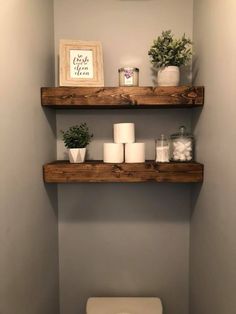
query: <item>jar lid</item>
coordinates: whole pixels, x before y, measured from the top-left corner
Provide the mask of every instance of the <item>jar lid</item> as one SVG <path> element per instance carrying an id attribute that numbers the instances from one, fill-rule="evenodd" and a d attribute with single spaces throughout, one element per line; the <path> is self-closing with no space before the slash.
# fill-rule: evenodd
<path id="1" fill-rule="evenodd" d="M 156 140 L 156 142 L 158 145 L 159 146 L 167 146 L 168 145 L 168 141 L 164 134 L 160 134 L 162 135 Z"/>
<path id="2" fill-rule="evenodd" d="M 118 71 L 118 72 L 125 71 L 130 71 L 130 70 L 134 71 L 139 72 L 139 69 L 135 67 L 121 67 L 123 68 L 119 68 Z"/>
<path id="3" fill-rule="evenodd" d="M 186 127 L 184 126 L 180 126 L 179 128 L 179 132 L 177 133 L 172 134 L 171 137 L 192 137 L 194 136 L 190 133 L 186 132 Z"/>

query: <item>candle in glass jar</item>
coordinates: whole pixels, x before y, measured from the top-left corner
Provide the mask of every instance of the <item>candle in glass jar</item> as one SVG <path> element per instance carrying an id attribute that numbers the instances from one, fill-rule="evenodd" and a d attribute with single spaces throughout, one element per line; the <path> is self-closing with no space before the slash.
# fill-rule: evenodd
<path id="1" fill-rule="evenodd" d="M 126 67 L 125 68 L 121 68 L 118 70 L 119 74 L 119 86 L 138 86 L 139 82 L 139 70 L 138 68 Z"/>

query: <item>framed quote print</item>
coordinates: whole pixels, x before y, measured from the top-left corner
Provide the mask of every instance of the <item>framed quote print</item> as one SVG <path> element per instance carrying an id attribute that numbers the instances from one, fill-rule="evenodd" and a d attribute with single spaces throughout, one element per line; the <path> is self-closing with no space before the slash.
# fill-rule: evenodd
<path id="1" fill-rule="evenodd" d="M 61 40 L 60 42 L 59 65 L 60 63 L 59 84 L 61 86 L 88 86 L 100 87 L 104 86 L 103 62 L 102 51 L 102 47 L 100 42 L 92 41 L 68 40 Z"/>

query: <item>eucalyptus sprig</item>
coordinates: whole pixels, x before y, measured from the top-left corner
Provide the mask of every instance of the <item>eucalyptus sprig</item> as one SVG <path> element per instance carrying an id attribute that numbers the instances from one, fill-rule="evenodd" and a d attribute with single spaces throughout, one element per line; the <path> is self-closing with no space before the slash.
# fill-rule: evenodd
<path id="1" fill-rule="evenodd" d="M 83 123 L 78 126 L 79 125 L 72 126 L 66 131 L 61 131 L 63 139 L 64 142 L 66 147 L 70 149 L 71 148 L 85 148 L 90 142 L 93 136 L 94 135 L 89 133 L 89 129 L 86 123 Z"/>
<path id="2" fill-rule="evenodd" d="M 168 31 L 163 31 L 161 36 L 157 37 L 153 42 L 153 44 L 150 49 L 148 53 L 154 66 L 158 68 L 162 67 L 171 66 L 178 66 L 187 65 L 191 59 L 192 55 L 192 47 L 193 43 L 190 38 L 186 38 L 185 34 L 179 39 L 175 39 L 173 33 L 172 35 L 171 30 L 166 30 Z"/>

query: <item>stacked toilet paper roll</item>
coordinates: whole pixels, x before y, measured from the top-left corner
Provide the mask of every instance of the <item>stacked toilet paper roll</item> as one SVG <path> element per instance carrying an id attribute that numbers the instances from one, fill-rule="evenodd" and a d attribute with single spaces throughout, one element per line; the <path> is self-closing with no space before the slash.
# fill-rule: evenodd
<path id="1" fill-rule="evenodd" d="M 124 144 L 129 143 L 134 143 L 135 141 L 135 127 L 134 123 L 118 123 L 113 125 L 113 129 L 114 141 L 116 143 L 120 143 Z"/>
<path id="2" fill-rule="evenodd" d="M 124 160 L 124 145 L 121 143 L 104 143 L 104 158 L 103 158 L 105 163 L 122 163 Z"/>
<path id="3" fill-rule="evenodd" d="M 125 162 L 128 163 L 141 163 L 145 162 L 145 143 L 128 143 L 126 144 L 125 145 Z"/>
<path id="4" fill-rule="evenodd" d="M 124 157 L 126 163 L 140 163 L 145 162 L 145 143 L 135 143 L 135 127 L 134 123 L 118 123 L 113 125 L 114 143 L 104 143 L 104 162 L 109 163 L 120 163 L 124 162 Z"/>

